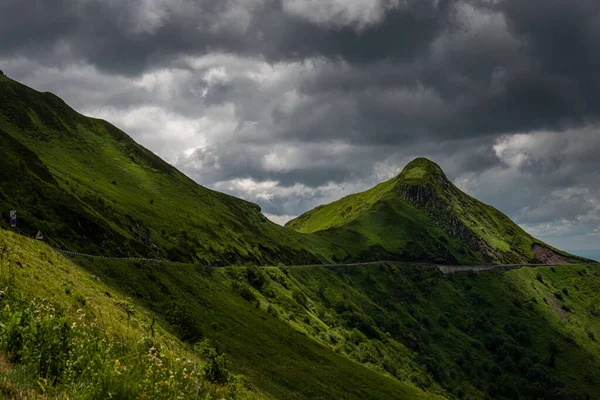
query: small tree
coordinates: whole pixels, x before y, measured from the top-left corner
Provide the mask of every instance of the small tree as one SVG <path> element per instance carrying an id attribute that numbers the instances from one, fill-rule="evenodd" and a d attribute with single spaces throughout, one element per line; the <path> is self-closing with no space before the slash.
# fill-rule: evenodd
<path id="1" fill-rule="evenodd" d="M 210 382 L 223 384 L 229 382 L 230 378 L 229 367 L 229 362 L 226 357 L 226 355 L 220 352 L 212 346 L 209 340 L 203 340 L 198 346 L 199 354 L 205 359 L 206 363 L 203 368 L 204 375 Z"/>

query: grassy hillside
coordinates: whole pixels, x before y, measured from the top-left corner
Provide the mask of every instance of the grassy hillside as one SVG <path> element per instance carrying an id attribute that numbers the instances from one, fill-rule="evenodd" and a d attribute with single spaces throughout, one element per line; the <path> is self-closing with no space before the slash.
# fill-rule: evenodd
<path id="1" fill-rule="evenodd" d="M 318 207 L 289 222 L 286 227 L 304 233 L 314 233 L 323 238 L 337 243 L 350 252 L 352 258 L 361 260 L 384 259 L 427 261 L 450 264 L 513 263 L 526 263 L 545 262 L 544 258 L 534 251 L 534 245 L 538 245 L 539 249 L 564 261 L 583 260 L 554 249 L 529 235 L 498 210 L 482 203 L 462 192 L 448 180 L 438 165 L 424 158 L 418 158 L 407 165 L 399 175 L 364 192 L 347 196 L 333 203 Z"/>
<path id="2" fill-rule="evenodd" d="M 442 399 L 364 367 L 301 333 L 241 296 L 224 269 L 217 271 L 193 265 L 171 266 L 102 260 L 86 261 L 85 269 L 64 258 L 44 244 L 0 229 L 0 283 L 9 287 L 10 297 L 3 296 L 0 305 L 0 393 L 22 397 L 46 394 L 52 397 L 89 398 L 108 398 L 108 392 L 117 398 L 133 399 L 145 392 L 148 398 L 196 398 L 196 392 L 206 397 L 257 398 Z M 213 373 L 227 367 L 216 355 L 224 353 L 231 363 L 230 369 L 239 375 L 230 377 L 222 384 Z M 48 357 L 66 361 L 51 374 L 39 363 Z M 160 349 L 162 367 L 148 362 L 152 349 Z M 199 372 L 195 379 L 186 378 L 183 368 Z M 164 395 L 156 391 L 151 395 L 148 388 L 154 384 L 165 390 Z M 77 362 L 90 364 L 80 372 Z M 42 389 L 35 383 L 41 378 L 45 381 Z M 44 347 L 48 342 L 57 346 Z M 25 315 L 40 315 L 37 319 Z M 148 373 L 154 373 L 150 383 Z M 107 348 L 106 353 L 96 353 Z"/>
<path id="3" fill-rule="evenodd" d="M 576 259 L 534 239 L 497 210 L 478 201 L 463 193 L 447 180 L 439 166 L 425 159 L 417 159 L 410 163 L 400 175 L 365 192 L 349 196 L 309 212 L 290 222 L 285 229 L 267 220 L 257 205 L 198 185 L 109 123 L 80 115 L 51 93 L 40 93 L 4 76 L 0 77 L 0 212 L 6 222 L 8 210 L 15 209 L 19 214 L 19 230 L 32 235 L 41 229 L 52 245 L 75 251 L 116 256 L 141 256 L 217 265 L 264 264 L 302 264 L 392 259 L 458 264 L 545 262 L 549 260 L 571 261 Z"/>
<path id="4" fill-rule="evenodd" d="M 0 176 L 0 206 L 5 220 L 10 209 L 19 211 L 19 227 L 30 235 L 42 229 L 53 245 L 77 251 L 115 255 L 137 255 L 221 264 L 277 262 L 317 262 L 330 259 L 336 253 L 344 254 L 318 238 L 290 232 L 267 220 L 257 205 L 198 185 L 152 153 L 136 143 L 122 131 L 104 121 L 86 117 L 76 112 L 57 97 L 49 93 L 40 93 L 6 77 L 0 75 L 0 162 L 3 166 Z"/>
<path id="5" fill-rule="evenodd" d="M 190 340 L 206 337 L 219 344 L 219 349 L 225 352 L 232 363 L 232 370 L 247 377 L 261 392 L 270 394 L 275 398 L 315 398 L 396 399 L 441 398 L 421 391 L 412 384 L 396 380 L 383 371 L 375 371 L 359 364 L 315 340 L 304 332 L 300 332 L 288 323 L 269 312 L 269 300 L 257 301 L 258 291 L 252 285 L 258 286 L 263 273 L 255 267 L 248 268 L 238 267 L 212 270 L 197 265 L 175 266 L 155 266 L 141 262 L 95 260 L 91 262 L 83 259 L 78 261 L 110 284 L 123 289 L 142 304 L 163 315 L 175 327 L 174 332 Z"/>
<path id="6" fill-rule="evenodd" d="M 198 266 L 176 267 L 80 260 L 86 267 L 113 285 L 118 285 L 157 313 L 164 312 L 172 298 L 185 305 L 196 336 L 209 337 L 221 345 L 233 362 L 235 372 L 246 374 L 258 388 L 279 398 L 308 397 L 338 398 L 343 396 L 369 398 L 394 397 L 391 381 L 417 386 L 426 393 L 447 398 L 486 399 L 542 398 L 547 399 L 584 399 L 600 397 L 600 323 L 600 270 L 595 264 L 517 269 L 508 272 L 444 276 L 436 268 L 385 264 L 368 266 L 331 268 L 319 267 L 227 268 L 211 270 Z M 377 374 L 371 376 L 364 371 L 358 377 L 351 359 Z M 382 375 L 390 376 L 390 380 L 382 380 Z"/>
<path id="7" fill-rule="evenodd" d="M 600 396 L 600 357 L 598 308 L 600 304 L 600 269 L 595 265 L 528 268 L 510 271 L 504 274 L 491 273 L 443 276 L 434 268 L 382 265 L 366 267 L 350 267 L 331 270 L 319 267 L 290 268 L 288 273 L 291 295 L 297 289 L 306 296 L 307 309 L 323 323 L 305 323 L 302 317 L 294 316 L 296 323 L 319 339 L 353 358 L 420 385 L 425 390 L 436 390 L 437 384 L 458 398 L 480 399 L 487 398 L 514 398 L 574 399 L 596 398 Z M 395 341 L 412 351 L 412 357 L 394 355 Z M 353 337 L 357 330 L 363 334 L 358 346 Z M 411 371 L 408 366 L 418 365 Z"/>
<path id="8" fill-rule="evenodd" d="M 58 254 L 44 244 L 0 229 L 0 356 L 0 398 L 13 399 L 90 399 L 109 398 L 130 399 L 141 398 L 172 399 L 191 398 L 197 395 L 203 398 L 263 398 L 268 397 L 254 390 L 243 377 L 229 375 L 225 358 L 206 342 L 198 342 L 196 346 L 185 343 L 172 334 L 172 328 L 167 321 L 130 298 L 117 288 L 110 287 L 97 277 Z"/>
<path id="9" fill-rule="evenodd" d="M 133 398 L 151 388 L 142 379 L 156 367 L 146 362 L 150 347 L 160 348 L 170 369 L 179 368 L 173 377 L 158 374 L 155 382 L 171 379 L 172 391 L 165 392 L 164 399 L 200 386 L 204 392 L 240 398 L 414 398 L 517 399 L 521 398 L 580 399 L 600 397 L 600 318 L 600 269 L 594 264 L 528 268 L 501 273 L 442 275 L 436 268 L 385 264 L 357 267 L 276 267 L 260 269 L 253 267 L 210 268 L 198 265 L 170 265 L 120 261 L 75 259 L 76 265 L 41 243 L 0 230 L 0 279 L 11 295 L 2 297 L 0 319 L 0 392 L 9 397 L 44 395 L 52 397 L 93 398 L 101 393 L 121 393 L 124 398 Z M 110 342 L 110 352 L 92 365 L 102 373 L 87 375 L 59 365 L 53 375 L 41 361 L 49 351 L 53 359 L 67 359 L 91 352 L 89 348 L 72 352 L 46 343 L 62 343 L 62 337 L 86 343 Z M 211 362 L 218 367 L 217 354 L 224 354 L 231 362 L 229 370 L 238 375 L 227 384 L 210 383 Z M 183 364 L 176 360 L 197 360 L 201 373 L 198 381 L 183 379 Z M 19 340 L 13 335 L 16 314 L 38 316 L 22 319 Z M 208 339 L 216 349 L 198 358 L 199 344 Z M 44 379 L 40 388 L 36 376 Z M 44 340 L 49 331 L 53 340 Z"/>

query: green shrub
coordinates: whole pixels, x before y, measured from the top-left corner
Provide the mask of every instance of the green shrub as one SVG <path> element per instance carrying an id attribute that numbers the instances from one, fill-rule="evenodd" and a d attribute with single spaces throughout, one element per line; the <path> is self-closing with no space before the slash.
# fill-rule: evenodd
<path id="1" fill-rule="evenodd" d="M 438 323 L 441 327 L 446 328 L 450 327 L 449 326 L 449 322 L 448 319 L 444 316 L 440 316 L 438 319 Z"/>
<path id="2" fill-rule="evenodd" d="M 213 347 L 211 345 L 210 341 L 206 340 L 201 342 L 198 348 L 200 355 L 204 358 L 206 363 L 203 368 L 204 375 L 208 381 L 221 384 L 226 383 L 230 380 L 229 366 L 229 362 L 224 354 L 219 352 Z"/>
<path id="3" fill-rule="evenodd" d="M 275 307 L 271 304 L 269 304 L 267 309 L 268 313 L 275 317 L 279 317 L 277 316 L 279 315 Z"/>
<path id="4" fill-rule="evenodd" d="M 79 309 L 76 318 L 70 317 L 61 309 L 44 299 L 36 300 L 3 299 L 0 315 L 0 349 L 12 363 L 11 369 L 19 369 L 19 373 L 32 382 L 37 382 L 40 394 L 48 393 L 52 399 L 55 392 L 66 398 L 137 398 L 174 399 L 185 398 L 191 393 L 199 393 L 204 398 L 209 392 L 195 368 L 196 361 L 177 359 L 174 354 L 161 351 L 150 342 L 137 344 L 108 336 L 95 320 Z M 206 353 L 205 377 L 209 380 L 216 383 L 225 383 L 229 378 L 226 357 L 216 353 Z"/>
<path id="5" fill-rule="evenodd" d="M 541 273 L 538 271 L 536 274 L 536 278 L 540 283 L 544 283 L 543 277 Z"/>
<path id="6" fill-rule="evenodd" d="M 262 288 L 266 281 L 266 278 L 263 272 L 258 267 L 254 266 L 246 267 L 246 277 L 249 284 L 254 287 L 258 289 Z"/>
<path id="7" fill-rule="evenodd" d="M 197 322 L 196 322 L 192 313 L 190 313 L 189 306 L 183 299 L 170 299 L 161 307 L 166 320 L 176 333 L 182 340 L 190 342 L 193 341 L 198 340 L 203 337 L 203 333 Z"/>
<path id="8" fill-rule="evenodd" d="M 254 302 L 256 301 L 256 297 L 248 285 L 233 280 L 232 285 L 232 289 L 236 292 L 243 298 L 249 302 Z"/>
<path id="9" fill-rule="evenodd" d="M 304 307 L 306 307 L 307 302 L 307 298 L 305 294 L 301 291 L 298 289 L 294 289 L 292 292 L 292 297 L 296 302 Z"/>
<path id="10" fill-rule="evenodd" d="M 557 292 L 554 293 L 555 298 L 562 301 L 564 300 L 562 294 L 563 293 Z"/>
<path id="11" fill-rule="evenodd" d="M 79 294 L 75 296 L 75 299 L 79 305 L 83 307 L 86 303 L 86 299 L 84 295 L 80 294 Z"/>

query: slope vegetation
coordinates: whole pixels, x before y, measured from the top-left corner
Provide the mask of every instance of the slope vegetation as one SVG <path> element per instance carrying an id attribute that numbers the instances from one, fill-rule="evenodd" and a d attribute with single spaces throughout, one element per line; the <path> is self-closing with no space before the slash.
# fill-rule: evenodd
<path id="1" fill-rule="evenodd" d="M 64 258 L 47 245 L 0 230 L 0 283 L 16 296 L 0 298 L 0 361 L 4 360 L 9 367 L 9 376 L 0 380 L 0 392 L 13 393 L 15 397 L 31 397 L 35 394 L 78 399 L 115 398 L 129 399 L 144 398 L 292 398 L 305 399 L 328 398 L 369 399 L 443 399 L 361 365 L 308 337 L 243 297 L 223 268 L 218 271 L 196 265 L 169 266 L 135 262 L 120 262 L 98 259 L 92 261 L 78 260 L 83 268 Z M 50 373 L 40 362 L 49 358 L 65 362 Z M 222 354 L 231 362 L 230 369 L 238 375 L 230 376 Z M 39 320 L 26 318 L 28 314 L 41 315 Z M 91 328 L 81 332 L 74 328 L 83 325 Z M 45 383 L 40 387 L 35 385 L 40 378 Z M 191 370 L 199 374 L 190 377 Z"/>
<path id="2" fill-rule="evenodd" d="M 582 259 L 556 250 L 529 235 L 501 212 L 465 194 L 450 182 L 438 165 L 424 158 L 418 158 L 407 165 L 399 175 L 364 192 L 348 196 L 330 204 L 318 207 L 289 222 L 286 227 L 305 233 L 316 233 L 321 237 L 336 242 L 351 253 L 352 258 L 365 260 L 376 259 L 391 259 L 435 262 L 449 264 L 524 263 L 563 263 Z"/>
<path id="3" fill-rule="evenodd" d="M 268 397 L 250 388 L 243 377 L 231 375 L 227 370 L 227 360 L 206 342 L 199 342 L 194 347 L 178 339 L 167 320 L 138 304 L 117 288 L 108 286 L 97 277 L 63 257 L 44 244 L 0 229 L 0 356 L 0 398 L 13 399 L 104 399 L 109 398 L 130 399 L 145 398 L 162 399 L 239 397 L 252 399 Z"/>
<path id="4" fill-rule="evenodd" d="M 391 398 L 403 396 L 425 396 L 416 392 L 409 394 L 408 388 L 416 386 L 429 395 L 452 399 L 516 399 L 531 398 L 580 400 L 600 397 L 600 323 L 600 270 L 596 264 L 525 268 L 496 273 L 442 275 L 437 268 L 382 263 L 378 265 L 347 267 L 234 267 L 211 269 L 198 266 L 154 266 L 142 263 L 79 260 L 90 270 L 112 285 L 118 286 L 157 313 L 168 316 L 172 301 L 186 306 L 185 320 L 194 333 L 191 337 L 207 337 L 220 345 L 230 358 L 235 372 L 245 374 L 257 388 L 278 398 Z M 392 381 L 408 386 L 393 386 Z"/>
<path id="5" fill-rule="evenodd" d="M 198 185 L 152 153 L 136 143 L 122 131 L 104 121 L 86 117 L 76 112 L 57 97 L 49 93 L 40 93 L 6 77 L 0 76 L 0 206 L 5 219 L 9 210 L 16 209 L 19 214 L 19 227 L 24 233 L 34 234 L 41 229 L 53 245 L 75 251 L 111 255 L 134 255 L 221 264 L 294 262 L 298 263 L 317 262 L 330 259 L 338 250 L 316 237 L 294 234 L 267 220 L 257 205 Z"/>
<path id="6" fill-rule="evenodd" d="M 532 398 L 581 400 L 600 396 L 600 344 L 600 271 L 597 264 L 526 268 L 497 273 L 442 275 L 437 268 L 385 264 L 351 267 L 231 267 L 215 269 L 199 265 L 174 265 L 98 259 L 65 259 L 43 243 L 0 230 L 0 282 L 4 288 L 0 304 L 0 392 L 9 397 L 135 398 L 155 387 L 154 398 L 194 398 L 198 389 L 206 396 L 235 398 L 462 399 L 509 399 Z M 231 360 L 230 370 L 237 375 L 219 384 L 219 372 L 228 367 L 219 353 Z M 200 364 L 198 380 L 186 377 L 183 370 Z M 216 347 L 198 359 L 197 353 L 206 339 Z M 154 364 L 153 348 L 159 348 L 165 362 Z M 178 359 L 198 360 L 183 365 Z M 41 361 L 50 359 L 60 361 L 50 365 Z M 144 379 L 153 373 L 154 385 Z M 80 355 L 96 355 L 90 360 Z"/>
<path id="7" fill-rule="evenodd" d="M 349 267 L 329 269 L 321 267 L 290 267 L 285 275 L 286 288 L 274 283 L 282 293 L 274 300 L 282 318 L 341 353 L 377 370 L 383 370 L 400 380 L 414 383 L 426 391 L 442 393 L 448 398 L 473 399 L 536 399 L 577 399 L 600 398 L 600 346 L 599 342 L 600 270 L 596 264 L 527 268 L 512 270 L 503 274 L 490 273 L 444 276 L 435 268 L 401 266 L 381 264 L 377 266 Z M 298 300 L 300 307 L 293 307 L 283 294 Z"/>

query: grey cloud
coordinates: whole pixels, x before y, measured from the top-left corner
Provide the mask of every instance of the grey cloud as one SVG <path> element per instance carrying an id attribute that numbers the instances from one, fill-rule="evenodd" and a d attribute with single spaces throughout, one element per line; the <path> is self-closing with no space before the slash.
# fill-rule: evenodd
<path id="1" fill-rule="evenodd" d="M 411 7 L 388 10 L 382 22 L 359 31 L 353 26 L 340 27 L 335 24 L 317 24 L 285 12 L 280 2 L 275 0 L 266 0 L 262 2 L 232 2 L 180 0 L 170 3 L 157 0 L 148 2 L 135 1 L 122 2 L 90 0 L 82 2 L 63 0 L 42 1 L 38 0 L 19 1 L 11 0 L 0 5 L 2 43 L 1 50 L 5 55 L 23 54 L 52 57 L 60 46 L 67 47 L 68 56 L 91 63 L 106 71 L 129 75 L 170 63 L 183 54 L 199 55 L 214 51 L 222 51 L 248 55 L 262 55 L 272 61 L 301 59 L 315 56 L 340 57 L 359 62 L 388 58 L 405 59 L 414 57 L 439 33 L 444 23 L 444 15 L 449 8 L 449 1 L 423 2 L 411 2 Z M 154 7 L 155 18 L 147 18 L 149 4 Z M 63 62 L 64 54 L 52 61 L 57 65 Z"/>
<path id="2" fill-rule="evenodd" d="M 427 156 L 439 162 L 450 177 L 470 192 L 532 227 L 551 226 L 562 233 L 560 218 L 572 220 L 570 229 L 593 232 L 599 210 L 586 199 L 600 195 L 597 154 L 600 144 L 597 121 L 600 114 L 600 53 L 600 14 L 597 0 L 552 0 L 541 5 L 529 0 L 366 1 L 349 3 L 341 15 L 331 2 L 299 2 L 305 6 L 293 10 L 285 1 L 129 1 L 7 0 L 0 4 L 0 65 L 5 72 L 39 88 L 57 93 L 81 110 L 107 118 L 174 163 L 200 183 L 259 202 L 267 214 L 295 215 L 354 190 L 362 190 L 400 170 L 413 156 Z M 501 155 L 497 147 L 505 142 L 507 147 Z"/>
<path id="3" fill-rule="evenodd" d="M 2 15 L 17 16 L 3 21 L 4 51 L 22 54 L 56 54 L 62 64 L 67 59 L 82 60 L 110 73 L 134 74 L 178 63 L 182 55 L 200 55 L 217 50 L 253 57 L 263 57 L 270 62 L 323 57 L 323 68 L 316 67 L 314 76 L 300 86 L 302 91 L 313 98 L 292 114 L 274 112 L 274 118 L 297 118 L 303 125 L 282 128 L 282 135 L 305 135 L 307 139 L 324 135 L 347 136 L 349 140 L 378 140 L 388 144 L 404 138 L 406 132 L 426 136 L 463 137 L 540 129 L 563 129 L 597 119 L 600 109 L 600 81 L 595 75 L 600 59 L 594 50 L 600 42 L 595 2 L 571 2 L 555 0 L 541 10 L 532 3 L 505 1 L 492 6 L 482 2 L 408 2 L 406 7 L 386 7 L 384 2 L 369 3 L 386 10 L 376 22 L 360 29 L 351 24 L 315 23 L 315 19 L 291 14 L 278 1 L 248 2 L 194 2 L 183 0 L 168 4 L 158 0 L 151 2 L 101 2 L 92 0 L 75 4 L 57 0 L 50 2 L 32 2 L 33 16 L 20 12 L 26 1 L 4 3 Z M 239 81 L 210 85 L 206 102 L 244 101 L 241 96 L 252 91 L 253 82 Z M 431 98 L 416 110 L 409 110 L 399 93 L 429 92 Z M 320 123 L 314 119 L 326 110 L 333 120 Z M 333 76 L 340 65 L 336 60 L 343 60 L 346 69 L 341 77 Z M 246 101 L 244 111 L 254 103 Z M 329 125 L 334 129 L 318 129 Z"/>

